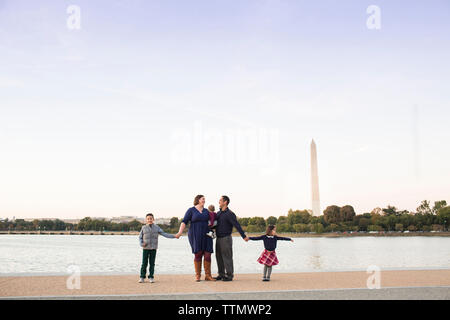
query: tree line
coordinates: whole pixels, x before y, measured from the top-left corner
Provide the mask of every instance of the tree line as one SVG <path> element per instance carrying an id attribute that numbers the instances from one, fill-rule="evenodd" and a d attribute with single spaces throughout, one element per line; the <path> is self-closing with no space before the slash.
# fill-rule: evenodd
<path id="1" fill-rule="evenodd" d="M 348 232 L 355 231 L 361 232 L 378 231 L 448 231 L 450 220 L 450 209 L 445 200 L 437 201 L 432 206 L 430 201 L 424 199 L 414 213 L 406 210 L 399 210 L 395 207 L 389 205 L 385 208 L 378 207 L 367 213 L 357 214 L 351 205 L 340 206 L 334 205 L 326 207 L 321 216 L 314 216 L 307 210 L 289 210 L 287 215 L 277 217 L 271 216 L 267 218 L 259 217 L 243 217 L 237 219 L 244 230 L 249 233 L 263 233 L 268 225 L 276 225 L 279 233 L 285 232 L 300 233 Z M 93 219 L 86 217 L 77 224 L 66 223 L 61 220 L 35 220 L 31 222 L 21 219 L 0 221 L 0 230 L 24 230 L 60 231 L 64 230 L 85 231 L 140 231 L 142 223 L 136 220 L 126 223 L 114 223 L 104 220 Z M 163 230 L 170 233 L 177 233 L 182 219 L 173 216 L 168 225 L 160 225 Z"/>

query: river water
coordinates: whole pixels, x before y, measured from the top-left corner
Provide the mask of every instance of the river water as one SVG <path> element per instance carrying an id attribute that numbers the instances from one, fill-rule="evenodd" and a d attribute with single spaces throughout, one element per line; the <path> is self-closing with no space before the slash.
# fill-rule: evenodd
<path id="1" fill-rule="evenodd" d="M 274 267 L 277 272 L 344 271 L 366 271 L 369 266 L 377 266 L 382 270 L 409 269 L 450 269 L 450 237 L 369 237 L 322 238 L 294 238 L 294 242 L 278 241 L 277 253 L 280 264 Z M 77 266 L 82 274 L 139 274 L 142 250 L 139 246 L 137 236 L 101 235 L 0 235 L 0 276 L 15 275 L 67 274 L 69 266 Z M 193 258 L 187 237 L 185 236 L 179 239 L 167 239 L 160 236 L 155 269 L 157 274 L 193 274 Z M 233 252 L 235 273 L 259 273 L 263 267 L 256 261 L 263 249 L 263 241 L 250 241 L 246 243 L 240 237 L 233 237 Z M 214 253 L 212 271 L 217 271 Z"/>

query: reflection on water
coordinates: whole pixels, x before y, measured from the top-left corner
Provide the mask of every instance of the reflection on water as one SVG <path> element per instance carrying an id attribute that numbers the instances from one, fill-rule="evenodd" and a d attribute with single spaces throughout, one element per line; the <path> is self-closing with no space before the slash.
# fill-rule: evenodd
<path id="1" fill-rule="evenodd" d="M 310 264 L 314 270 L 321 270 L 322 268 L 322 262 L 320 254 L 320 244 L 317 238 L 312 238 L 311 241 L 312 247 L 311 254 L 309 258 Z"/>
<path id="2" fill-rule="evenodd" d="M 368 266 L 375 265 L 382 269 L 415 269 L 450 268 L 450 238 L 446 237 L 354 237 L 350 238 L 295 238 L 294 242 L 278 241 L 277 254 L 280 264 L 275 267 L 276 272 L 340 271 L 349 270 L 366 270 Z M 78 266 L 82 273 L 139 273 L 142 251 L 138 244 L 138 236 L 78 235 L 0 235 L 0 274 L 59 273 L 66 273 L 68 265 Z M 160 237 L 155 267 L 157 273 L 175 273 L 188 274 L 193 273 L 193 258 L 187 237 L 183 237 L 179 240 Z M 263 267 L 256 261 L 263 249 L 262 241 L 245 241 L 236 236 L 233 240 L 233 258 L 236 273 L 260 273 Z M 214 253 L 212 271 L 217 271 Z"/>
<path id="3" fill-rule="evenodd" d="M 322 269 L 321 257 L 317 255 L 313 255 L 315 256 L 310 256 L 310 265 L 312 265 L 312 268 L 316 270 L 318 270 Z"/>

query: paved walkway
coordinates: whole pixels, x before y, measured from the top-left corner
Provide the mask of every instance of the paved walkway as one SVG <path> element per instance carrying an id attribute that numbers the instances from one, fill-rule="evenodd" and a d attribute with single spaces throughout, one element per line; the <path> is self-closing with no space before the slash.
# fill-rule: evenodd
<path id="1" fill-rule="evenodd" d="M 297 273 L 273 273 L 271 282 L 261 282 L 261 274 L 240 274 L 235 276 L 235 280 L 231 282 L 195 282 L 192 275 L 157 275 L 155 283 L 137 283 L 138 276 L 123 275 L 111 276 L 81 276 L 80 289 L 67 289 L 68 276 L 0 277 L 0 298 L 15 297 L 38 297 L 49 298 L 53 297 L 82 298 L 90 297 L 96 299 L 114 298 L 129 299 L 270 299 L 277 297 L 281 299 L 381 299 L 385 298 L 394 299 L 449 299 L 450 283 L 450 269 L 445 270 L 392 270 L 380 272 L 380 281 L 381 289 L 367 289 L 367 279 L 372 275 L 365 272 L 319 272 Z"/>
<path id="2" fill-rule="evenodd" d="M 338 289 L 283 291 L 247 292 L 208 293 L 166 294 L 134 295 L 111 295 L 101 296 L 96 295 L 74 296 L 54 296 L 32 297 L 18 297 L 0 298 L 1 299 L 18 300 L 119 300 L 450 300 L 450 287 L 411 287 L 407 288 L 394 288 L 368 289 Z"/>

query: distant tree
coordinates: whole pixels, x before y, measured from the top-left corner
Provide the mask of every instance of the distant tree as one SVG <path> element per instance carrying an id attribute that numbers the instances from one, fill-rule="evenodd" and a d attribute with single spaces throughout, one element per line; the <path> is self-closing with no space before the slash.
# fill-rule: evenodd
<path id="1" fill-rule="evenodd" d="M 311 216 L 311 218 L 309 224 L 314 224 L 318 223 L 325 224 L 323 215 L 321 216 Z"/>
<path id="2" fill-rule="evenodd" d="M 135 219 L 135 220 L 132 221 L 128 223 L 128 226 L 129 230 L 136 231 L 140 231 L 141 227 L 142 229 L 143 224 L 139 221 Z M 107 228 L 103 229 L 106 230 L 107 230 Z M 101 227 L 105 227 L 107 226 L 103 226 Z"/>
<path id="3" fill-rule="evenodd" d="M 292 226 L 292 230 L 290 225 L 286 223 L 280 224 L 278 222 L 277 227 L 277 233 L 288 232 L 292 232 L 294 231 Z"/>
<path id="4" fill-rule="evenodd" d="M 447 230 L 448 230 L 450 222 L 450 206 L 445 206 L 447 207 L 442 207 L 439 209 L 437 213 L 438 223 L 446 227 L 444 228 Z"/>
<path id="5" fill-rule="evenodd" d="M 382 231 L 385 230 L 381 227 L 383 226 L 377 225 L 369 225 L 368 227 L 368 231 Z"/>
<path id="6" fill-rule="evenodd" d="M 40 220 L 39 223 L 40 229 L 43 230 L 48 230 L 46 231 L 54 230 L 54 225 L 55 227 L 54 221 L 50 220 Z"/>
<path id="7" fill-rule="evenodd" d="M 379 207 L 377 207 L 373 209 L 370 214 L 373 215 L 383 215 L 383 210 Z"/>
<path id="8" fill-rule="evenodd" d="M 259 231 L 264 231 L 266 227 L 266 223 L 264 219 L 265 218 L 259 217 L 252 217 L 254 218 L 250 218 L 248 223 L 249 227 L 251 225 L 256 225 Z"/>
<path id="9" fill-rule="evenodd" d="M 356 215 L 353 207 L 349 205 L 346 205 L 341 208 L 340 209 L 340 217 L 341 221 L 352 221 L 355 216 Z"/>
<path id="10" fill-rule="evenodd" d="M 279 218 L 277 220 L 277 225 L 279 225 L 284 224 L 288 222 L 287 217 L 288 216 L 279 216 Z"/>
<path id="11" fill-rule="evenodd" d="M 433 214 L 437 214 L 440 209 L 445 207 L 447 206 L 447 202 L 444 200 L 440 200 L 442 201 L 435 201 L 432 211 Z"/>
<path id="12" fill-rule="evenodd" d="M 324 215 L 324 221 L 329 224 L 333 223 L 337 223 L 341 222 L 340 207 L 335 205 L 330 205 L 332 206 L 329 206 L 323 211 Z"/>
<path id="13" fill-rule="evenodd" d="M 398 231 L 403 231 L 403 224 L 399 223 L 398 223 L 396 224 L 395 225 L 395 230 Z"/>
<path id="14" fill-rule="evenodd" d="M 66 229 L 66 223 L 64 221 L 57 219 L 54 222 L 54 228 L 53 230 L 61 231 Z"/>
<path id="15" fill-rule="evenodd" d="M 92 223 L 92 219 L 90 217 L 86 217 L 82 219 L 78 222 L 76 229 L 82 231 L 86 231 L 91 229 L 88 228 L 90 228 Z M 41 228 L 43 231 L 42 225 Z"/>
<path id="16" fill-rule="evenodd" d="M 259 226 L 255 225 L 249 225 L 246 227 L 246 231 L 250 233 L 259 232 L 263 232 Z"/>
<path id="17" fill-rule="evenodd" d="M 333 232 L 337 231 L 337 230 L 339 226 L 337 224 L 331 223 L 333 224 L 330 224 L 329 228 L 331 232 Z"/>
<path id="18" fill-rule="evenodd" d="M 376 225 L 380 226 L 381 227 L 385 230 L 388 231 L 394 230 L 395 229 L 396 217 L 393 215 L 385 215 L 387 216 L 383 216 L 379 219 L 377 221 Z"/>
<path id="19" fill-rule="evenodd" d="M 172 217 L 170 221 L 170 227 L 171 229 L 178 228 L 180 224 L 179 219 L 176 217 Z"/>
<path id="20" fill-rule="evenodd" d="M 367 218 L 363 218 L 359 219 L 359 221 L 358 226 L 360 231 L 367 231 L 367 229 L 369 225 L 371 222 L 371 220 Z"/>
<path id="21" fill-rule="evenodd" d="M 241 226 L 248 226 L 249 220 L 251 218 L 245 217 L 243 218 L 238 218 L 238 221 Z"/>
<path id="22" fill-rule="evenodd" d="M 397 213 L 397 208 L 394 206 L 388 205 L 387 208 L 383 208 L 382 211 L 383 211 L 383 215 L 388 216 L 392 215 L 396 215 Z"/>
<path id="23" fill-rule="evenodd" d="M 313 223 L 311 230 L 314 232 L 319 233 L 323 233 L 324 231 L 324 226 L 322 224 L 318 223 L 314 224 Z"/>
<path id="24" fill-rule="evenodd" d="M 276 225 L 277 223 L 277 218 L 273 216 L 271 216 L 266 219 L 266 224 L 269 225 Z"/>
<path id="25" fill-rule="evenodd" d="M 66 223 L 66 229 L 69 230 L 74 230 L 75 225 L 71 223 Z"/>
<path id="26" fill-rule="evenodd" d="M 431 215 L 433 213 L 431 208 L 430 207 L 430 201 L 426 200 L 423 200 L 420 205 L 421 206 L 417 207 L 416 212 L 424 215 L 429 214 Z"/>
<path id="27" fill-rule="evenodd" d="M 302 233 L 308 232 L 309 230 L 307 224 L 303 224 L 299 223 L 301 224 L 295 224 L 294 227 L 295 232 Z"/>
<path id="28" fill-rule="evenodd" d="M 294 211 L 290 210 L 287 217 L 288 223 L 288 224 L 292 225 L 300 223 L 306 224 L 310 222 L 312 216 L 311 215 L 307 210 L 296 210 Z"/>
<path id="29" fill-rule="evenodd" d="M 38 219 L 34 219 L 32 222 L 33 230 L 38 230 L 39 222 L 39 220 Z"/>

